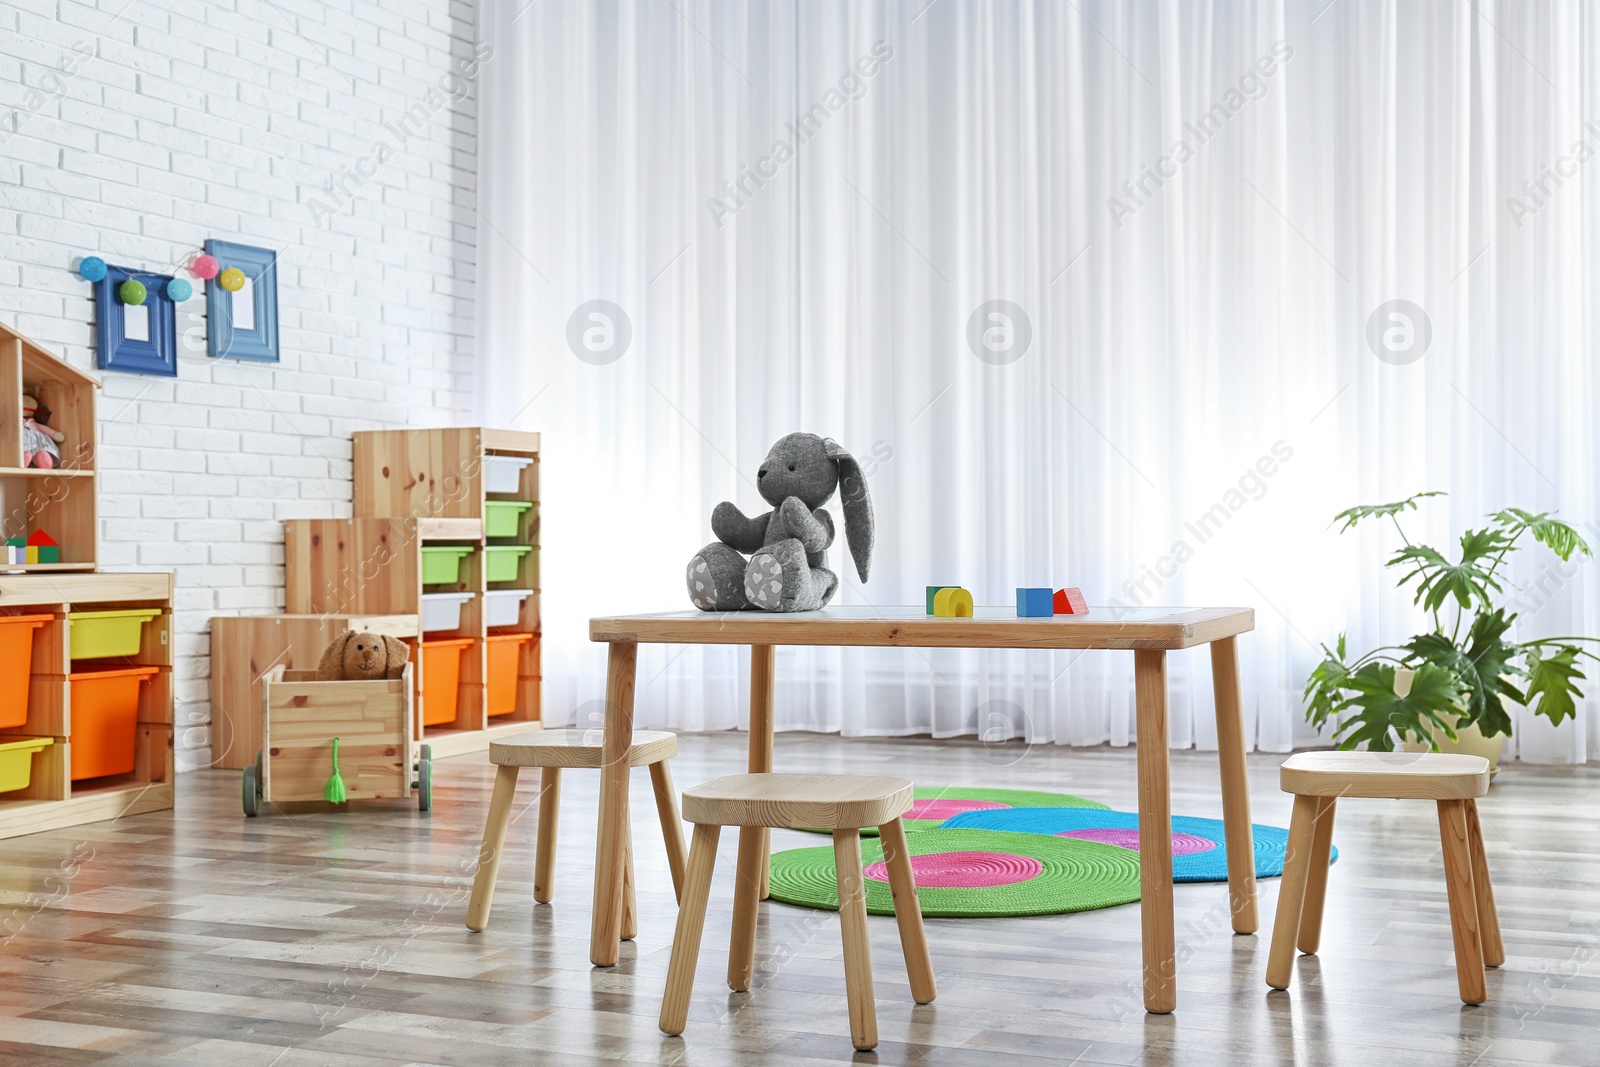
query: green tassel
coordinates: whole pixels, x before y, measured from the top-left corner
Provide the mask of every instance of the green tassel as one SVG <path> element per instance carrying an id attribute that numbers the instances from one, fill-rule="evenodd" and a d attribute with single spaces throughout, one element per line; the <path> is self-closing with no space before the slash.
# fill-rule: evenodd
<path id="1" fill-rule="evenodd" d="M 324 794 L 325 801 L 332 803 L 341 804 L 347 802 L 347 790 L 339 771 L 338 759 L 339 739 L 335 737 L 332 741 L 332 774 L 325 787 Z"/>

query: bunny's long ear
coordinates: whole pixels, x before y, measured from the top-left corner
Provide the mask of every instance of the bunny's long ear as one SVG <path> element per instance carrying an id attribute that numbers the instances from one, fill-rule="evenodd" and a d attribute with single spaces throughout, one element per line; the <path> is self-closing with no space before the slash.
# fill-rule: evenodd
<path id="1" fill-rule="evenodd" d="M 874 540 L 874 516 L 866 482 L 858 462 L 831 438 L 825 438 L 823 442 L 826 456 L 835 460 L 838 469 L 840 497 L 844 512 L 847 543 L 860 580 L 865 583 L 868 579 Z"/>

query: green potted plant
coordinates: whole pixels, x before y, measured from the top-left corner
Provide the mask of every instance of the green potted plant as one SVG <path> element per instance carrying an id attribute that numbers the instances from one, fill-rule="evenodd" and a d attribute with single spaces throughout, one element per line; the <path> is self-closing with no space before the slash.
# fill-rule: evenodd
<path id="1" fill-rule="evenodd" d="M 1384 645 L 1351 660 L 1343 632 L 1308 678 L 1304 693 L 1308 720 L 1320 728 L 1335 719 L 1334 737 L 1341 749 L 1393 750 L 1397 744 L 1428 750 L 1460 746 L 1463 736 L 1487 738 L 1492 763 L 1513 728 L 1507 705 L 1523 706 L 1557 724 L 1575 715 L 1575 698 L 1582 698 L 1580 659 L 1600 660 L 1586 637 L 1554 637 L 1517 641 L 1509 636 L 1516 617 L 1503 603 L 1502 567 L 1508 556 L 1530 537 L 1564 561 L 1592 551 L 1575 529 L 1547 514 L 1508 508 L 1487 516 L 1487 525 L 1461 534 L 1459 559 L 1453 560 L 1431 546 L 1412 542 L 1401 525 L 1401 515 L 1439 492 L 1424 492 L 1394 503 L 1353 507 L 1334 516 L 1341 533 L 1368 519 L 1390 520 L 1404 545 L 1384 565 L 1399 571 L 1398 586 L 1415 588 L 1414 600 L 1431 618 L 1432 628 L 1399 645 Z"/>

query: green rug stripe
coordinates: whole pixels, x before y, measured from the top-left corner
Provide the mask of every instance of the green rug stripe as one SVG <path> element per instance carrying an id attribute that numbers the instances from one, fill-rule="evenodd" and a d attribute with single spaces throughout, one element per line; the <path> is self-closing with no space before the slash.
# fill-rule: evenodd
<path id="1" fill-rule="evenodd" d="M 919 801 L 944 799 L 985 801 L 1007 805 L 1012 808 L 1076 807 L 1109 810 L 1109 805 L 1073 795 L 1055 792 L 968 787 L 917 787 L 914 791 L 914 798 Z M 938 828 L 946 820 L 940 819 L 908 819 L 903 820 L 906 831 L 925 831 Z M 877 837 L 877 828 L 864 828 L 860 831 L 863 837 Z M 804 832 L 831 834 L 829 830 L 808 829 Z"/>
<path id="2" fill-rule="evenodd" d="M 924 917 L 988 917 L 1042 915 L 1096 909 L 1134 902 L 1140 898 L 1138 855 L 1129 849 L 1089 841 L 1001 831 L 927 830 L 907 838 L 912 856 L 963 851 L 1011 853 L 1035 858 L 1044 866 L 1040 874 L 1026 882 L 981 888 L 918 887 L 918 897 Z M 837 911 L 839 906 L 833 849 L 827 846 L 783 851 L 771 856 L 770 897 L 779 902 Z M 867 909 L 872 914 L 893 915 L 892 893 L 888 884 L 866 878 Z M 862 840 L 863 865 L 882 860 L 882 845 L 878 840 Z"/>

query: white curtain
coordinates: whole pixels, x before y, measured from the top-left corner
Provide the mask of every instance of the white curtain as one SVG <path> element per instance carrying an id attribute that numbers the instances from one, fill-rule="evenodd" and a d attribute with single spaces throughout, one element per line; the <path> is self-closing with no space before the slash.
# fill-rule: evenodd
<path id="1" fill-rule="evenodd" d="M 920 604 L 926 584 L 965 584 L 981 603 L 1006 604 L 1020 585 L 1080 585 L 1092 603 L 1254 606 L 1258 628 L 1240 643 L 1251 744 L 1271 752 L 1319 742 L 1303 721 L 1302 684 L 1323 643 L 1345 628 L 1358 648 L 1408 636 L 1422 621 L 1380 565 L 1395 543 L 1381 528 L 1339 536 L 1328 523 L 1340 508 L 1444 488 L 1452 495 L 1418 514 L 1412 535 L 1445 545 L 1485 512 L 1512 504 L 1597 523 L 1595 323 L 1600 173 L 1600 8 L 1573 3 L 1197 3 L 809 2 L 484 0 L 481 32 L 495 50 L 484 69 L 479 141 L 479 394 L 484 422 L 544 432 L 546 716 L 554 724 L 599 716 L 605 650 L 586 641 L 589 616 L 689 608 L 682 577 L 720 499 L 758 510 L 752 474 L 771 442 L 795 429 L 833 436 L 864 461 L 879 521 L 875 565 L 863 587 L 834 549 L 843 604 Z M 1133 737 L 1130 655 L 781 649 L 778 726 L 853 734 L 1026 735 L 1037 743 L 1124 745 Z M 746 657 L 733 648 L 642 648 L 637 703 L 640 724 L 718 730 L 744 721 Z M 1600 633 L 1600 566 L 1557 571 L 1539 549 L 1516 563 L 1522 633 Z M 1202 649 L 1170 657 L 1173 745 L 1213 747 L 1209 664 Z M 1558 731 L 1524 716 L 1516 722 L 1522 757 L 1563 763 L 1600 755 L 1600 701 Z"/>

